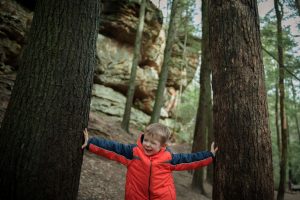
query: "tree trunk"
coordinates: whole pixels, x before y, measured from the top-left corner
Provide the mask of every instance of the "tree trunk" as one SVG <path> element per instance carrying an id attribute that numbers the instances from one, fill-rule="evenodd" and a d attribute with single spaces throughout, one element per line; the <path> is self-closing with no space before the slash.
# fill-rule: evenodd
<path id="1" fill-rule="evenodd" d="M 281 149 L 281 141 L 279 125 L 278 104 L 278 85 L 276 82 L 275 87 L 276 87 L 275 90 L 275 124 L 276 130 L 277 142 L 279 157 L 280 159 Z"/>
<path id="2" fill-rule="evenodd" d="M 295 4 L 297 8 L 299 16 L 300 16 L 300 0 L 295 0 Z"/>
<path id="3" fill-rule="evenodd" d="M 217 1 L 211 0 L 209 6 L 209 24 L 210 64 L 212 68 L 213 104 L 214 133 L 216 144 L 220 149 L 216 156 L 214 172 L 213 197 L 214 200 L 229 200 L 233 199 L 246 200 L 274 200 L 274 194 L 272 156 L 272 149 L 268 118 L 267 102 L 262 58 L 259 22 L 259 18 L 256 0 Z"/>
<path id="4" fill-rule="evenodd" d="M 281 25 L 283 14 L 283 6 L 280 0 L 274 0 L 274 5 L 276 14 L 277 22 L 277 45 L 278 53 L 279 75 L 279 103 L 280 111 L 281 133 L 281 145 L 280 166 L 280 178 L 278 191 L 277 196 L 277 200 L 283 200 L 284 198 L 286 179 L 287 157 L 287 129 L 285 109 L 285 105 L 284 98 L 285 100 L 284 82 L 284 77 L 285 71 L 284 69 L 283 50 L 282 25 Z"/>
<path id="5" fill-rule="evenodd" d="M 291 81 L 291 85 L 292 89 L 293 99 L 295 110 L 294 115 L 293 113 L 294 117 L 297 130 L 298 140 L 299 138 L 299 144 L 300 142 L 300 129 L 298 117 L 297 112 L 299 110 L 297 105 L 296 94 L 295 85 L 294 87 L 293 81 Z"/>
<path id="6" fill-rule="evenodd" d="M 194 132 L 194 136 L 193 143 L 192 152 L 202 151 L 207 149 L 206 141 L 206 134 L 208 125 L 207 123 L 208 121 L 207 116 L 209 99 L 208 95 L 210 87 L 210 70 L 208 56 L 209 50 L 208 37 L 208 33 L 207 6 L 207 0 L 203 0 L 202 3 L 202 56 L 202 60 L 200 72 L 200 90 L 199 103 L 197 113 L 196 124 Z M 192 183 L 192 187 L 199 190 L 202 194 L 206 195 L 206 192 L 204 188 L 204 169 L 202 168 L 194 171 Z"/>
<path id="7" fill-rule="evenodd" d="M 99 1 L 93 0 L 68 0 L 64 1 L 55 0 L 51 1 L 38 1 L 35 8 L 35 12 L 28 40 L 28 46 L 25 47 L 24 52 L 11 98 L 2 125 L 0 136 L 0 199 L 7 199 L 56 200 L 76 199 L 78 191 L 83 152 L 81 146 L 83 139 L 82 131 L 88 123 L 90 99 L 92 86 L 96 52 L 96 42 L 100 11 Z"/>
<path id="8" fill-rule="evenodd" d="M 129 133 L 129 126 L 131 110 L 134 95 L 135 91 L 135 82 L 137 70 L 138 63 L 140 58 L 140 49 L 144 24 L 144 19 L 146 3 L 146 0 L 142 0 L 140 6 L 139 19 L 137 31 L 136 35 L 134 52 L 130 78 L 128 91 L 127 92 L 127 97 L 125 109 L 121 126 L 122 126 L 123 129 Z"/>
<path id="9" fill-rule="evenodd" d="M 168 34 L 166 42 L 166 46 L 164 52 L 164 58 L 159 78 L 158 88 L 157 89 L 155 97 L 155 101 L 152 114 L 151 117 L 150 123 L 155 123 L 159 121 L 160 116 L 161 108 L 163 104 L 163 98 L 165 87 L 167 80 L 168 76 L 168 72 L 171 58 L 172 48 L 176 33 L 177 29 L 176 18 L 177 15 L 178 17 L 179 1 L 177 0 L 173 0 L 172 4 L 171 13 L 168 31 Z"/>
<path id="10" fill-rule="evenodd" d="M 292 167 L 291 158 L 289 158 L 288 161 L 288 181 L 292 181 L 294 178 L 293 179 L 293 174 Z M 288 123 L 288 119 L 287 122 L 287 135 L 288 139 L 287 137 L 288 145 L 288 153 L 289 151 L 288 155 L 291 151 L 290 146 L 290 127 Z"/>
<path id="11" fill-rule="evenodd" d="M 186 51 L 187 47 L 188 31 L 188 19 L 186 16 L 183 21 L 180 21 L 180 23 L 184 23 L 184 42 L 183 46 L 182 55 L 181 57 L 183 61 L 180 65 L 180 72 L 183 72 L 183 69 L 187 67 L 187 62 Z M 183 86 L 183 81 L 186 77 L 184 76 L 187 76 L 182 74 L 184 73 L 180 73 L 180 81 L 179 92 L 175 99 L 176 103 L 174 110 L 173 114 L 174 112 L 175 117 L 173 125 L 173 132 L 176 132 L 177 123 L 178 121 L 177 108 L 180 106 L 181 102 L 182 92 Z M 190 14 L 189 12 L 189 8 L 187 5 L 185 9 L 186 15 Z M 184 15 L 180 16 L 183 17 L 183 16 Z M 182 12 L 181 14 L 183 14 Z"/>
<path id="12" fill-rule="evenodd" d="M 208 126 L 207 135 L 207 140 L 208 148 L 210 148 L 210 144 L 214 141 L 214 135 L 213 124 L 212 107 L 212 103 L 211 86 L 211 79 L 209 76 L 209 87 L 207 92 L 208 98 L 207 118 L 207 128 Z M 211 184 L 213 184 L 213 165 L 209 165 L 207 168 L 207 182 Z M 210 76 L 211 74 L 211 67 L 210 69 Z"/>
<path id="13" fill-rule="evenodd" d="M 212 110 L 212 95 L 211 90 L 212 92 L 211 83 L 211 67 L 209 64 L 209 55 L 206 55 L 207 67 L 209 71 L 209 75 L 208 79 L 206 95 L 208 96 L 206 97 L 207 101 L 206 115 L 207 121 L 207 141 L 208 147 L 206 148 L 209 148 L 211 143 L 214 141 L 213 121 Z M 204 11 L 205 14 L 206 15 L 202 17 L 205 19 L 205 22 L 206 28 L 203 27 L 203 33 L 205 30 L 205 34 L 207 34 L 206 39 L 204 40 L 208 41 L 202 44 L 207 45 L 205 49 L 209 49 L 208 39 L 209 41 L 208 34 L 209 25 L 208 22 L 208 12 L 207 14 L 208 5 L 209 1 L 205 1 L 206 3 L 206 11 Z M 212 184 L 213 182 L 213 165 L 209 165 L 207 168 L 207 181 Z M 209 52 L 208 50 L 206 54 L 210 53 Z"/>

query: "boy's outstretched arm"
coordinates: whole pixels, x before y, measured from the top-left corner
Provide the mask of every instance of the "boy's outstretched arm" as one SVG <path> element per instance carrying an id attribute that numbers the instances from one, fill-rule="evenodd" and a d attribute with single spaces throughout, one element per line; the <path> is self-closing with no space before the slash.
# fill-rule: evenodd
<path id="1" fill-rule="evenodd" d="M 172 159 L 170 162 L 171 166 L 172 164 L 172 169 L 175 170 L 181 171 L 182 170 L 190 170 L 209 165 L 213 160 L 217 151 L 218 151 L 218 147 L 214 147 L 214 141 L 211 145 L 211 150 L 209 151 L 204 151 L 193 153 L 188 153 L 172 154 Z"/>
<path id="2" fill-rule="evenodd" d="M 83 132 L 84 136 L 84 143 L 81 148 L 85 148 L 87 149 L 91 152 L 96 154 L 121 163 L 127 166 L 132 159 L 133 157 L 133 149 L 135 145 L 127 145 L 117 142 L 98 137 L 93 137 L 89 138 L 87 129 L 86 128 Z"/>

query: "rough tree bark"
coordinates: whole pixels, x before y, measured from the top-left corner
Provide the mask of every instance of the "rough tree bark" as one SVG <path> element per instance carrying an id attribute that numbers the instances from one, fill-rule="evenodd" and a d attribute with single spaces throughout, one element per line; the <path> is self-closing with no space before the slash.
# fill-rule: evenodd
<path id="1" fill-rule="evenodd" d="M 220 150 L 217 154 L 214 171 L 213 200 L 230 200 L 234 199 L 245 200 L 273 200 L 274 196 L 273 175 L 271 141 L 268 119 L 268 115 L 264 73 L 262 58 L 259 22 L 259 18 L 256 0 L 231 0 L 225 1 L 215 0 L 211 0 L 209 6 L 209 26 L 210 62 L 212 69 L 214 136 L 216 143 Z"/>
<path id="2" fill-rule="evenodd" d="M 25 48 L 15 84 L 9 104 L 2 124 L 0 136 L 0 199 L 21 199 L 42 200 L 55 199 L 59 200 L 76 199 L 78 190 L 83 151 L 81 149 L 83 138 L 82 130 L 88 125 L 89 108 L 96 52 L 96 42 L 100 11 L 99 0 L 67 0 L 63 1 L 57 0 L 37 1 L 31 29 L 29 35 L 28 44 Z"/>
<path id="3" fill-rule="evenodd" d="M 209 146 L 214 140 L 213 120 L 212 105 L 212 98 L 211 89 L 212 91 L 211 84 L 211 79 L 210 77 L 208 92 L 207 91 L 208 100 L 207 117 L 207 126 L 208 130 L 207 135 L 207 139 L 208 149 L 209 147 Z M 208 183 L 213 184 L 213 165 L 209 165 L 207 168 L 207 175 L 206 179 Z M 210 69 L 210 76 L 211 74 L 211 67 Z"/>

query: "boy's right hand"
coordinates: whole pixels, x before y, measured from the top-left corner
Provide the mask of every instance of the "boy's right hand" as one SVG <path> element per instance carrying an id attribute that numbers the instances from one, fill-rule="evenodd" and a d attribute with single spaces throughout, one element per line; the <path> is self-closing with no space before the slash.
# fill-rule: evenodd
<path id="1" fill-rule="evenodd" d="M 88 138 L 88 132 L 86 127 L 83 132 L 84 136 L 84 144 L 82 145 L 82 149 L 83 149 L 87 146 Z"/>
<path id="2" fill-rule="evenodd" d="M 211 150 L 209 150 L 213 153 L 214 157 L 217 151 L 218 151 L 218 147 L 215 147 L 215 145 L 213 141 L 211 145 Z"/>

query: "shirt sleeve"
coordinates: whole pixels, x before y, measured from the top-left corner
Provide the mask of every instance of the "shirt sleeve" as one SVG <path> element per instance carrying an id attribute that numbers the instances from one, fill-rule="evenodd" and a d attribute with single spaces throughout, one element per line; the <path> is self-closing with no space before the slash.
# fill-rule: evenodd
<path id="1" fill-rule="evenodd" d="M 172 154 L 172 160 L 170 161 L 172 168 L 172 170 L 180 171 L 183 170 L 190 170 L 209 165 L 213 160 L 213 153 L 209 151 L 203 151 L 199 152 L 186 154 L 182 153 L 178 154 Z"/>
<path id="2" fill-rule="evenodd" d="M 101 138 L 95 137 L 93 137 L 88 140 L 88 144 L 86 148 L 91 152 L 96 154 L 121 163 L 122 164 L 127 166 L 130 161 L 132 160 L 133 156 L 133 148 L 137 145 L 128 145 L 113 141 L 108 140 Z"/>

